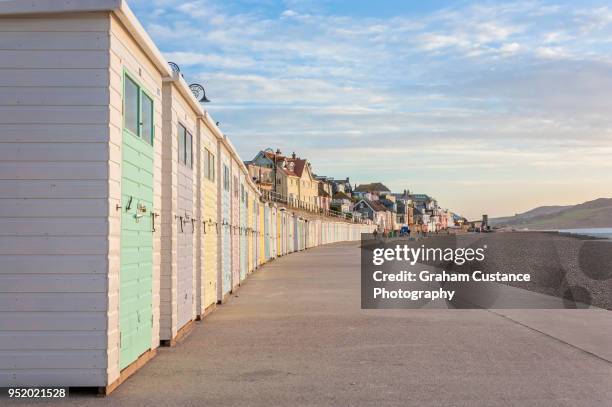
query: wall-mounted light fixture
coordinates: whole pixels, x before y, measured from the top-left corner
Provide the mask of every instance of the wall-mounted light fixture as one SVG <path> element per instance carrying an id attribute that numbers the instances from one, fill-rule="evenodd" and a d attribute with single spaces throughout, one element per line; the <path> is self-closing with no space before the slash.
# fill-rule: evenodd
<path id="1" fill-rule="evenodd" d="M 197 100 L 202 103 L 207 103 L 211 101 L 206 97 L 206 96 L 204 87 L 199 84 L 195 83 L 188 86 Z"/>

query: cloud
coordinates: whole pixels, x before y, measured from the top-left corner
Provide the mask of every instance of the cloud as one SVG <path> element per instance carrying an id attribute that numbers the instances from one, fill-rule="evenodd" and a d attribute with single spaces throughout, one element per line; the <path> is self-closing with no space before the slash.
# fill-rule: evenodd
<path id="1" fill-rule="evenodd" d="M 286 10 L 281 13 L 281 17 L 284 17 L 289 18 L 298 16 L 298 13 L 292 10 Z"/>
<path id="2" fill-rule="evenodd" d="M 239 68 L 246 68 L 255 66 L 257 62 L 253 59 L 249 57 L 240 55 L 230 55 L 226 56 L 217 54 L 210 54 L 191 52 L 166 52 L 165 57 L 169 60 L 181 65 L 190 66 L 204 65 L 209 67 L 226 68 L 236 69 Z"/>
<path id="3" fill-rule="evenodd" d="M 393 188 L 418 188 L 444 199 L 445 204 L 464 213 L 480 213 L 478 198 L 487 203 L 491 195 L 507 196 L 505 188 L 514 189 L 518 178 L 541 184 L 548 197 L 578 194 L 602 194 L 612 183 L 612 172 L 607 160 L 612 144 L 612 58 L 608 54 L 612 28 L 612 13 L 608 6 L 564 1 L 462 2 L 440 9 L 378 17 L 336 11 L 334 1 L 242 1 L 198 0 L 186 2 L 136 0 L 135 10 L 168 59 L 180 64 L 187 81 L 204 83 L 212 103 L 205 106 L 227 132 L 245 160 L 269 145 L 312 158 L 317 173 L 363 180 L 387 180 Z M 470 201 L 459 199 L 467 185 L 493 185 L 485 191 L 470 188 Z M 581 178 L 592 180 L 588 191 L 573 180 Z M 541 197 L 533 187 L 533 205 Z M 562 188 L 552 181 L 569 180 Z"/>
<path id="4" fill-rule="evenodd" d="M 506 56 L 515 54 L 516 53 L 520 50 L 521 46 L 517 42 L 513 42 L 511 43 L 507 43 L 502 45 L 499 49 L 501 53 L 502 54 Z"/>
<path id="5" fill-rule="evenodd" d="M 563 47 L 551 47 L 545 46 L 547 47 L 540 47 L 536 48 L 535 53 L 538 56 L 542 58 L 560 59 L 564 59 L 570 56 L 569 52 Z"/>

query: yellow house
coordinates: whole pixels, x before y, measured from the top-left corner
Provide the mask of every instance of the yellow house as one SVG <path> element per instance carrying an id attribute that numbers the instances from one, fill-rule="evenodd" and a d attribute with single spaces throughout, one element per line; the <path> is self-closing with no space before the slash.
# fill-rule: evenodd
<path id="1" fill-rule="evenodd" d="M 313 209 L 317 206 L 318 186 L 318 182 L 313 176 L 310 163 L 305 159 L 299 158 L 293 153 L 291 157 L 277 156 L 277 191 L 290 199 L 293 204 L 299 202 L 300 206 L 305 206 Z"/>
<path id="2" fill-rule="evenodd" d="M 277 164 L 276 187 L 277 185 L 276 191 L 284 198 L 288 200 L 288 203 L 295 205 L 299 199 L 299 190 L 300 180 L 298 175 L 294 171 L 295 163 L 283 160 Z"/>
<path id="3" fill-rule="evenodd" d="M 284 156 L 279 149 L 275 152 L 270 150 L 261 151 L 251 160 L 246 163 L 250 175 L 263 190 L 271 190 L 279 195 L 281 199 L 286 200 L 292 205 L 314 209 L 318 206 L 318 186 L 319 182 L 315 179 L 309 162 L 306 159 L 298 158 L 294 152 L 291 156 Z"/>
<path id="4" fill-rule="evenodd" d="M 307 160 L 298 158 L 294 160 L 296 162 L 295 171 L 300 178 L 299 183 L 299 199 L 310 207 L 310 209 L 314 209 L 317 205 L 318 187 L 318 182 L 313 176 L 310 163 Z"/>

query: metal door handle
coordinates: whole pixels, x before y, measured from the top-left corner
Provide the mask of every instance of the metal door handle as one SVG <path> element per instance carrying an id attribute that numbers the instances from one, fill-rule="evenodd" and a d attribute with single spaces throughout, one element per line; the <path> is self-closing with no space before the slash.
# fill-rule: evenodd
<path id="1" fill-rule="evenodd" d="M 152 226 L 152 232 L 156 232 L 155 223 L 155 219 L 158 215 L 155 213 L 151 212 Z"/>

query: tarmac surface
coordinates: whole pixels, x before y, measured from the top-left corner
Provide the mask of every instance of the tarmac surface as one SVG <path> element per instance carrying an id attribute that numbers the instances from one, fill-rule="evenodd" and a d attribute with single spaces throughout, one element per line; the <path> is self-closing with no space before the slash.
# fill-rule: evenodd
<path id="1" fill-rule="evenodd" d="M 357 243 L 340 243 L 321 247 L 279 258 L 256 271 L 231 299 L 195 327 L 191 334 L 174 348 L 161 348 L 156 357 L 106 398 L 82 397 L 34 405 L 117 406 L 376 406 L 612 406 L 612 362 L 529 326 L 526 317 L 522 322 L 485 310 L 422 309 L 418 310 L 360 310 L 360 257 Z"/>

